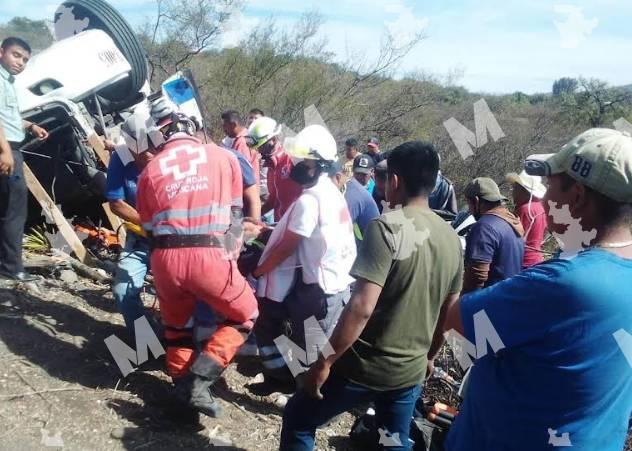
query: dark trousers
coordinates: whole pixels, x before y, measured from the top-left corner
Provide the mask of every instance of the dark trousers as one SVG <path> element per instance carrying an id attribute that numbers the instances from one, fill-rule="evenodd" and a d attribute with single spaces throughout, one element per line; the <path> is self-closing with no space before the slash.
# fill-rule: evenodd
<path id="1" fill-rule="evenodd" d="M 334 329 L 341 314 L 350 297 L 349 289 L 333 295 L 326 295 L 318 284 L 304 284 L 300 272 L 295 286 L 282 303 L 263 298 L 258 300 L 259 304 L 259 316 L 255 324 L 254 331 L 257 338 L 257 344 L 264 368 L 264 375 L 271 378 L 286 381 L 292 380 L 293 378 L 286 359 L 295 360 L 297 356 L 282 354 L 282 350 L 278 348 L 275 339 L 285 336 L 300 348 L 306 351 L 308 359 L 317 355 L 319 350 L 322 350 Z M 316 320 L 318 327 L 314 330 L 305 330 L 305 321 L 310 318 Z"/>
<path id="2" fill-rule="evenodd" d="M 321 389 L 323 400 L 312 399 L 299 390 L 289 401 L 284 411 L 280 445 L 280 451 L 308 451 L 313 449 L 316 429 L 341 413 L 370 402 L 374 402 L 376 413 L 376 422 L 379 434 L 376 438 L 376 448 L 397 451 L 410 449 L 409 437 L 411 420 L 415 404 L 421 393 L 421 385 L 401 389 L 386 391 L 377 391 L 351 382 L 334 374 L 326 382 Z"/>
<path id="3" fill-rule="evenodd" d="M 27 218 L 27 209 L 28 191 L 23 170 L 23 155 L 18 151 L 19 143 L 10 143 L 13 150 L 13 155 L 15 162 L 13 175 L 0 175 L 0 273 L 13 275 L 23 271 L 22 254 L 22 243 L 25 223 Z"/>

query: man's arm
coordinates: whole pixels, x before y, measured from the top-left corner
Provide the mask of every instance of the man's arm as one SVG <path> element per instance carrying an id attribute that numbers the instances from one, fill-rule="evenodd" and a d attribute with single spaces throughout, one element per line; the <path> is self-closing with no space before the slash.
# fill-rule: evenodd
<path id="1" fill-rule="evenodd" d="M 0 174 L 11 175 L 14 169 L 14 161 L 11 147 L 4 133 L 4 128 L 0 122 Z"/>
<path id="2" fill-rule="evenodd" d="M 34 123 L 29 121 L 23 120 L 22 125 L 25 130 L 29 130 L 34 136 L 40 140 L 45 140 L 49 137 L 49 133 L 45 129 Z"/>
<path id="3" fill-rule="evenodd" d="M 376 284 L 361 278 L 357 280 L 352 298 L 342 313 L 329 341 L 335 353 L 326 357 L 321 354 L 318 360 L 305 374 L 302 379 L 303 390 L 310 396 L 318 399 L 322 399 L 320 388 L 328 378 L 331 366 L 347 351 L 360 336 L 372 314 L 382 291 L 382 287 Z"/>
<path id="4" fill-rule="evenodd" d="M 441 334 L 451 330 L 454 330 L 460 334 L 464 336 L 464 329 L 462 321 L 461 312 L 461 298 L 457 297 L 454 301 L 447 305 L 446 312 L 445 320 L 442 329 Z M 435 335 L 437 332 L 435 330 Z M 434 337 L 433 340 L 434 343 Z"/>
<path id="5" fill-rule="evenodd" d="M 259 194 L 258 184 L 253 169 L 248 160 L 236 151 L 232 150 L 232 154 L 237 158 L 241 170 L 243 194 L 243 210 L 244 216 L 251 218 L 259 222 L 261 215 L 261 201 Z"/>
<path id="6" fill-rule="evenodd" d="M 465 267 L 463 290 L 463 293 L 467 293 L 484 287 L 489 277 L 490 263 L 479 261 L 467 261 Z"/>
<path id="7" fill-rule="evenodd" d="M 256 184 L 244 188 L 243 194 L 244 208 L 244 216 L 255 219 L 257 221 L 259 221 L 261 217 L 262 209 L 260 197 L 258 188 Z"/>
<path id="8" fill-rule="evenodd" d="M 287 230 L 280 241 L 272 250 L 263 263 L 260 264 L 253 272 L 253 277 L 259 277 L 269 272 L 278 266 L 297 250 L 300 243 L 303 238 L 302 236 L 291 231 Z"/>
<path id="9" fill-rule="evenodd" d="M 115 200 L 110 200 L 109 205 L 113 213 L 124 220 L 140 226 L 142 226 L 140 216 L 136 209 L 120 198 Z"/>
<path id="10" fill-rule="evenodd" d="M 466 238 L 465 261 L 464 281 L 463 286 L 462 293 L 470 292 L 484 287 L 489 277 L 490 268 L 497 248 L 497 239 L 491 226 L 479 221 L 471 229 Z"/>

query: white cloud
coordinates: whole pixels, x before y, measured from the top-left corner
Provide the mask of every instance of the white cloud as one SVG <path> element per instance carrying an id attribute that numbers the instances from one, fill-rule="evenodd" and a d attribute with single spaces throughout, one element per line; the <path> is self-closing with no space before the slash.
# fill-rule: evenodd
<path id="1" fill-rule="evenodd" d="M 423 31 L 428 27 L 430 20 L 426 17 L 417 17 L 411 8 L 405 5 L 400 1 L 394 1 L 390 3 L 387 3 L 384 7 L 385 12 L 389 13 L 396 16 L 393 20 L 385 20 L 385 24 L 388 31 L 393 38 L 396 46 L 402 46 L 414 39 L 416 35 Z"/>
<path id="2" fill-rule="evenodd" d="M 241 11 L 236 11 L 231 17 L 224 26 L 222 38 L 222 48 L 233 48 L 238 46 L 242 38 L 243 38 L 260 23 L 258 18 L 245 16 Z"/>
<path id="3" fill-rule="evenodd" d="M 582 8 L 572 5 L 556 5 L 554 9 L 556 13 L 566 15 L 566 20 L 563 22 L 555 21 L 555 25 L 559 33 L 561 41 L 559 45 L 563 48 L 576 48 L 589 37 L 600 21 L 596 18 L 588 20 L 584 15 Z"/>

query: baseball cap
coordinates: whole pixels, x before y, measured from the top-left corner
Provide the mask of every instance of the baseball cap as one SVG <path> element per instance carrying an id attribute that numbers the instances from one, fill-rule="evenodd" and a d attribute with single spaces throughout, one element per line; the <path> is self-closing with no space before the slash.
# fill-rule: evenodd
<path id="1" fill-rule="evenodd" d="M 565 173 L 582 184 L 589 187 L 611 199 L 618 202 L 632 202 L 632 136 L 628 133 L 610 129 L 594 128 L 579 135 L 563 146 L 559 152 L 551 154 L 530 155 L 525 162 L 525 170 L 529 175 L 547 176 Z"/>
<path id="2" fill-rule="evenodd" d="M 381 161 L 375 166 L 375 172 L 378 173 L 386 173 L 388 168 L 387 159 L 385 159 Z"/>
<path id="3" fill-rule="evenodd" d="M 373 160 L 370 156 L 364 155 L 359 155 L 354 159 L 353 166 L 353 172 L 356 173 L 370 174 L 375 165 Z"/>
<path id="4" fill-rule="evenodd" d="M 506 179 L 509 183 L 521 185 L 526 191 L 530 193 L 537 198 L 542 199 L 546 193 L 546 188 L 542 182 L 542 178 L 539 176 L 535 176 L 527 174 L 524 170 L 520 174 L 514 173 L 510 173 L 506 175 Z"/>
<path id="5" fill-rule="evenodd" d="M 368 147 L 377 148 L 379 147 L 379 142 L 378 138 L 374 137 L 371 137 L 368 141 L 367 145 Z"/>
<path id="6" fill-rule="evenodd" d="M 465 197 L 469 199 L 476 197 L 478 197 L 489 202 L 507 201 L 507 198 L 502 195 L 497 184 L 491 178 L 481 177 L 473 180 L 466 186 L 464 193 Z"/>

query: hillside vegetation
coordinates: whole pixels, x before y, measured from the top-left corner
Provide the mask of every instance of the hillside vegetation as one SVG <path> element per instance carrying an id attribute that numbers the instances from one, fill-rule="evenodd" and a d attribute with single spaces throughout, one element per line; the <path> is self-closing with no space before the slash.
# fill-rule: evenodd
<path id="1" fill-rule="evenodd" d="M 221 24 L 230 18 L 225 12 L 215 9 L 213 0 L 204 0 L 191 5 L 177 1 L 161 3 L 154 23 L 150 21 L 138 30 L 148 55 L 152 86 L 157 89 L 160 82 L 177 69 L 191 68 L 199 86 L 212 136 L 218 140 L 222 135 L 218 116 L 223 109 L 235 109 L 244 113 L 256 106 L 297 132 L 304 126 L 304 110 L 313 104 L 341 145 L 346 138 L 354 136 L 362 142 L 370 136 L 379 137 L 385 150 L 412 139 L 424 139 L 434 142 L 441 153 L 443 170 L 459 190 L 473 177 L 489 176 L 502 183 L 505 173 L 519 170 L 523 159 L 529 154 L 553 152 L 573 136 L 589 127 L 612 127 L 615 120 L 622 118 L 632 122 L 632 89 L 628 87 L 613 87 L 600 80 L 564 77 L 554 83 L 551 92 L 531 95 L 519 92 L 502 95 L 470 92 L 458 84 L 458 77 L 435 77 L 421 71 L 394 77 L 399 63 L 414 46 L 424 46 L 424 35 L 417 35 L 402 44 L 386 34 L 376 60 L 369 61 L 361 55 L 342 62 L 326 50 L 326 43 L 319 35 L 322 18 L 316 13 L 307 13 L 290 29 L 282 29 L 271 19 L 252 30 L 236 48 L 220 49 L 216 45 L 222 33 Z M 484 98 L 506 137 L 494 141 L 489 134 L 487 144 L 474 149 L 474 155 L 464 161 L 443 124 L 452 117 L 475 133 L 474 102 Z M 15 18 L 0 28 L 0 37 L 13 34 L 25 37 L 38 51 L 53 41 L 45 23 L 24 18 Z M 170 14 L 169 8 L 178 8 L 179 15 Z"/>

